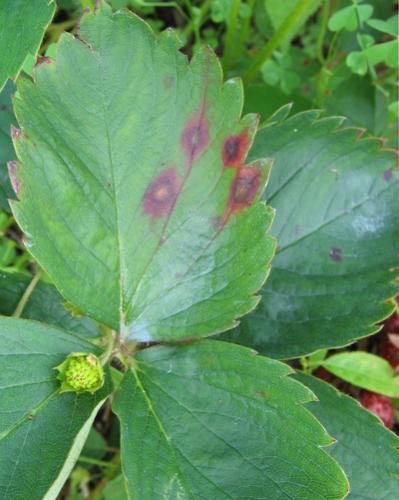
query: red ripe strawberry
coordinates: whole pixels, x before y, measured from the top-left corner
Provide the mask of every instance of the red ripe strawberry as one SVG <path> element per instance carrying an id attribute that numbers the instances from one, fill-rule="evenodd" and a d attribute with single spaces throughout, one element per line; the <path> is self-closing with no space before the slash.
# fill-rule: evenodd
<path id="1" fill-rule="evenodd" d="M 334 381 L 334 376 L 323 367 L 318 367 L 313 373 L 313 375 L 327 382 L 332 383 L 333 379 Z"/>
<path id="2" fill-rule="evenodd" d="M 393 314 L 384 321 L 383 330 L 384 332 L 391 333 L 399 333 L 399 314 L 395 311 Z M 399 296 L 397 296 L 396 299 L 396 303 L 399 307 Z"/>
<path id="3" fill-rule="evenodd" d="M 390 317 L 385 320 L 383 330 L 384 331 L 388 333 L 399 333 L 399 316 L 395 311 Z"/>
<path id="4" fill-rule="evenodd" d="M 389 397 L 379 394 L 367 391 L 362 391 L 360 398 L 361 405 L 379 417 L 387 428 L 393 429 L 395 421 L 395 408 L 391 401 Z"/>
<path id="5" fill-rule="evenodd" d="M 380 343 L 379 348 L 379 355 L 384 358 L 389 362 L 392 367 L 399 370 L 399 334 L 389 334 L 384 336 Z"/>

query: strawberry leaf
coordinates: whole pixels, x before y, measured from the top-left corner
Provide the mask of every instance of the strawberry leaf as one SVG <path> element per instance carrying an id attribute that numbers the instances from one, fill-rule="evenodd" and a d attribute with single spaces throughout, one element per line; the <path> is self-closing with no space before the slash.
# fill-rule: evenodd
<path id="1" fill-rule="evenodd" d="M 22 66 L 25 59 L 28 54 L 36 55 L 41 43 L 44 33 L 54 14 L 56 5 L 53 0 L 18 0 L 7 1 L 2 0 L 0 3 L 0 52 L 1 56 L 0 75 L 0 92 L 8 78 L 15 78 L 18 74 Z"/>
<path id="2" fill-rule="evenodd" d="M 130 498 L 185 498 L 250 499 L 305 498 L 310 500 L 323 498 L 340 499 L 347 493 L 347 480 L 335 461 L 331 460 L 323 448 L 331 443 L 331 439 L 322 427 L 302 405 L 313 398 L 313 394 L 290 377 L 291 369 L 288 365 L 259 356 L 249 349 L 223 342 L 205 340 L 183 347 L 158 346 L 143 350 L 137 355 L 136 362 L 126 373 L 115 399 L 114 408 L 121 421 L 121 443 L 122 465 Z"/>
<path id="3" fill-rule="evenodd" d="M 85 313 L 120 331 L 122 335 L 139 341 L 168 340 L 208 335 L 234 327 L 237 318 L 252 309 L 259 300 L 253 294 L 264 284 L 275 241 L 264 233 L 272 219 L 272 210 L 258 202 L 269 171 L 269 161 L 261 160 L 243 166 L 257 126 L 257 116 L 248 114 L 240 121 L 242 90 L 239 81 L 231 80 L 222 85 L 220 64 L 208 47 L 198 51 L 190 64 L 178 48 L 178 41 L 170 30 L 156 37 L 144 22 L 129 12 L 113 13 L 105 4 L 95 14 L 89 14 L 83 19 L 79 39 L 66 34 L 60 38 L 55 62 L 38 66 L 33 79 L 19 79 L 15 109 L 23 133 L 13 141 L 21 164 L 16 173 L 19 202 L 11 204 L 15 215 L 25 233 L 29 250 L 49 274 L 64 296 Z"/>
<path id="4" fill-rule="evenodd" d="M 99 354 L 99 348 L 74 335 L 37 322 L 18 319 L 4 318 L 0 320 L 0 354 L 2 361 L 0 375 L 0 498 L 8 499 L 45 498 L 56 498 L 73 467 L 80 453 L 98 410 L 110 392 L 109 375 L 103 388 L 93 394 L 60 393 L 60 384 L 54 367 L 63 361 L 71 352 L 80 351 Z"/>
<path id="5" fill-rule="evenodd" d="M 270 278 L 263 289 L 261 302 L 253 314 L 244 319 L 239 327 L 229 338 L 252 347 L 273 357 L 284 358 L 301 356 L 323 348 L 342 346 L 380 330 L 376 323 L 391 314 L 393 306 L 384 302 L 396 293 L 399 287 L 393 283 L 397 270 L 399 247 L 399 205 L 397 201 L 399 173 L 395 165 L 395 154 L 381 149 L 380 142 L 374 139 L 359 139 L 359 130 L 339 128 L 340 119 L 335 118 L 317 119 L 318 112 L 305 112 L 265 128 L 258 135 L 251 155 L 267 154 L 275 159 L 272 175 L 264 198 L 277 210 L 272 230 L 278 241 L 278 248 Z"/>
<path id="6" fill-rule="evenodd" d="M 358 498 L 395 500 L 397 496 L 399 469 L 399 440 L 397 436 L 385 428 L 376 417 L 361 407 L 358 402 L 350 397 L 339 392 L 333 387 L 313 377 L 298 372 L 296 378 L 312 390 L 316 395 L 319 401 L 311 402 L 307 406 L 328 431 L 338 441 L 333 445 L 327 448 L 327 452 L 338 461 L 346 473 L 350 483 L 350 493 L 348 498 Z"/>

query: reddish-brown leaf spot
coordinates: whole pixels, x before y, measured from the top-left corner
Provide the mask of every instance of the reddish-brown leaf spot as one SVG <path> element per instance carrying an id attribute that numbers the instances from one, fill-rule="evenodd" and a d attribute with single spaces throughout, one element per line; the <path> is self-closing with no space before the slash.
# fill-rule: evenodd
<path id="1" fill-rule="evenodd" d="M 152 180 L 144 193 L 142 205 L 145 212 L 152 217 L 160 217 L 169 214 L 175 203 L 179 190 L 180 184 L 175 168 L 169 168 Z"/>
<path id="2" fill-rule="evenodd" d="M 261 176 L 258 167 L 243 166 L 238 169 L 235 177 L 232 183 L 229 200 L 229 211 L 232 212 L 250 206 L 258 190 Z"/>
<path id="3" fill-rule="evenodd" d="M 330 257 L 333 261 L 338 263 L 342 261 L 342 249 L 338 247 L 331 247 L 329 254 Z"/>
<path id="4" fill-rule="evenodd" d="M 267 395 L 266 391 L 265 391 L 261 389 L 256 391 L 255 391 L 257 396 L 258 396 L 263 399 L 264 399 L 268 396 Z"/>
<path id="5" fill-rule="evenodd" d="M 17 128 L 12 125 L 11 126 L 11 136 L 12 138 L 16 138 L 20 136 L 21 134 L 21 130 Z"/>
<path id="6" fill-rule="evenodd" d="M 233 135 L 227 138 L 223 146 L 223 162 L 225 167 L 232 167 L 241 165 L 244 161 L 249 147 L 249 141 L 246 130 L 238 135 Z"/>
<path id="7" fill-rule="evenodd" d="M 205 148 L 207 146 L 209 138 L 208 126 L 204 118 L 200 115 L 198 115 L 189 122 L 184 129 L 181 138 L 182 147 L 190 164 L 194 161 Z"/>
<path id="8" fill-rule="evenodd" d="M 388 182 L 392 179 L 393 171 L 393 169 L 391 168 L 384 171 L 383 176 L 385 181 Z"/>
<path id="9" fill-rule="evenodd" d="M 174 82 L 174 80 L 173 76 L 169 75 L 166 75 L 163 80 L 163 84 L 166 89 L 170 88 Z"/>
<path id="10" fill-rule="evenodd" d="M 17 177 L 19 165 L 19 161 L 8 161 L 7 164 L 8 172 L 11 184 L 14 191 L 17 197 L 19 196 L 20 188 L 20 183 Z"/>
<path id="11" fill-rule="evenodd" d="M 36 62 L 35 67 L 39 66 L 43 64 L 51 64 L 53 63 L 53 59 L 50 59 L 52 58 L 45 56 L 41 56 L 43 57 L 38 57 Z"/>

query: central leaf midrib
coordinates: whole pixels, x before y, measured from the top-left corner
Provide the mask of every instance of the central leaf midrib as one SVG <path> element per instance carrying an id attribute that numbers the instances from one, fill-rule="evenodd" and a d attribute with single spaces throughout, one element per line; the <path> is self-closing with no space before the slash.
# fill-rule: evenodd
<path id="1" fill-rule="evenodd" d="M 191 497 L 195 500 L 195 497 L 191 489 L 187 483 L 185 476 L 181 470 L 175 455 L 175 449 L 173 448 L 171 440 L 164 427 L 161 420 L 156 411 L 149 396 L 146 391 L 137 371 L 133 366 L 131 370 L 137 385 L 143 396 L 147 404 L 149 411 L 153 416 L 158 426 L 159 430 L 172 454 L 177 471 L 187 488 L 189 492 Z"/>
<path id="2" fill-rule="evenodd" d="M 104 92 L 99 92 L 101 101 L 100 102 L 105 133 L 107 144 L 107 149 L 111 178 L 111 185 L 114 203 L 116 230 L 117 254 L 117 274 L 119 282 L 118 292 L 119 290 L 119 331 L 122 332 L 125 326 L 123 310 L 122 311 L 123 301 L 123 292 L 122 285 L 123 281 L 122 274 L 122 267 L 121 263 L 122 259 L 122 249 L 120 225 L 120 219 L 116 188 L 115 176 L 111 142 L 104 98 Z M 103 74 L 103 70 L 100 56 L 97 58 L 98 64 L 99 78 L 101 82 L 101 89 L 107 88 Z"/>
<path id="3" fill-rule="evenodd" d="M 178 406 L 182 408 L 186 411 L 204 427 L 206 425 L 194 414 L 193 414 L 189 408 L 176 399 L 160 385 L 146 373 L 145 375 L 149 382 L 155 386 Z M 177 452 L 205 479 L 219 490 L 225 495 L 233 499 L 233 497 L 224 491 L 208 477 L 203 474 L 201 470 L 195 467 L 176 445 Z M 229 447 L 236 451 L 240 456 L 244 462 L 246 462 L 261 471 L 262 470 L 241 453 L 229 443 L 211 429 L 207 430 L 221 440 Z M 284 489 L 282 485 L 277 482 L 269 475 L 265 473 L 271 483 L 288 498 L 294 500 Z M 247 395 L 234 393 L 244 400 L 246 399 Z M 147 364 L 147 366 L 157 370 L 157 366 L 152 366 Z M 305 402 L 312 401 L 310 399 L 301 403 L 302 407 Z M 294 428 L 293 430 L 293 434 L 298 434 Z M 215 386 L 219 389 L 226 390 L 226 389 Z M 271 406 L 270 409 L 276 409 L 275 407 Z M 315 444 L 311 441 L 307 441 L 311 444 Z M 316 463 L 315 463 L 316 467 L 321 467 Z M 288 376 L 288 373 L 284 376 Z M 333 480 L 332 476 L 330 480 Z"/>
<path id="4" fill-rule="evenodd" d="M 165 235 L 175 208 L 178 202 L 179 197 L 184 189 L 193 167 L 195 159 L 191 156 L 186 166 L 176 199 L 165 219 L 159 238 L 158 243 L 143 269 L 135 287 L 130 294 L 128 301 L 129 305 L 133 303 L 134 296 L 137 294 L 149 268 L 160 247 L 161 242 Z M 207 100 L 208 89 L 209 81 L 208 82 L 209 76 L 208 74 L 209 70 L 209 61 L 205 71 L 205 81 L 203 93 L 200 103 L 200 116 L 199 121 L 204 117 Z M 191 66 L 189 65 L 186 70 L 191 72 Z M 123 326 L 121 324 L 121 332 L 123 332 L 122 327 L 126 327 L 124 323 Z M 124 319 L 123 310 L 121 312 Z"/>

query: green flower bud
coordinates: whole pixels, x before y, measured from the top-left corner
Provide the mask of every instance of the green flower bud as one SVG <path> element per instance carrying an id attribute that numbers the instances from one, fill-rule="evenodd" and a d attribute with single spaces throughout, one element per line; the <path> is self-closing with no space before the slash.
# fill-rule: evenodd
<path id="1" fill-rule="evenodd" d="M 75 392 L 79 393 L 84 392 L 88 392 L 93 393 L 102 387 L 104 383 L 104 373 L 99 360 L 94 354 L 90 353 L 72 353 L 59 365 L 55 368 L 59 373 L 57 377 L 61 382 L 61 392 Z"/>

